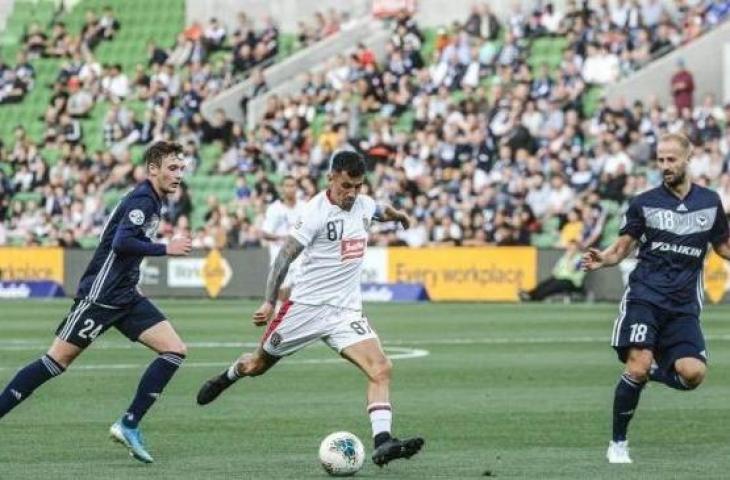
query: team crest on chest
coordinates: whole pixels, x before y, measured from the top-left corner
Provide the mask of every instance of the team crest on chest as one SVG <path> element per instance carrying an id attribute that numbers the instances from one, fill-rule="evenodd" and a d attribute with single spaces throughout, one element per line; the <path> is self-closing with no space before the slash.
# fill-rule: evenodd
<path id="1" fill-rule="evenodd" d="M 703 214 L 699 214 L 696 216 L 696 220 L 697 224 L 701 227 L 704 227 L 707 223 L 708 222 L 708 218 L 704 215 Z"/>

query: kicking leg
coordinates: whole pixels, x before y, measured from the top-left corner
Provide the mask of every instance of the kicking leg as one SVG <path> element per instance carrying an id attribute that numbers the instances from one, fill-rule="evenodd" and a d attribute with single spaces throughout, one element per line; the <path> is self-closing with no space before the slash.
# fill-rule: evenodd
<path id="1" fill-rule="evenodd" d="M 49 380 L 63 373 L 78 355 L 82 352 L 82 348 L 63 340 L 56 338 L 45 355 L 22 368 L 7 385 L 0 395 L 0 418 L 29 397 L 36 389 Z"/>
<path id="2" fill-rule="evenodd" d="M 198 392 L 197 401 L 198 405 L 205 405 L 213 401 L 225 390 L 239 379 L 245 377 L 255 377 L 264 373 L 277 363 L 280 357 L 276 357 L 269 354 L 260 346 L 252 353 L 248 353 L 243 355 L 237 360 L 226 370 L 205 382 Z"/>
<path id="3" fill-rule="evenodd" d="M 341 352 L 342 356 L 356 365 L 364 372 L 368 379 L 367 398 L 368 405 L 367 409 L 371 422 L 374 445 L 373 460 L 377 465 L 382 466 L 397 458 L 409 458 L 419 452 L 425 442 L 421 437 L 399 440 L 391 436 L 392 410 L 389 397 L 392 363 L 385 355 L 377 338 L 370 338 L 344 348 Z"/>
<path id="4" fill-rule="evenodd" d="M 186 356 L 186 347 L 172 326 L 169 321 L 162 321 L 149 328 L 140 334 L 137 340 L 159 354 L 149 365 L 140 380 L 136 394 L 122 418 L 112 426 L 110 432 L 113 438 L 128 447 L 132 456 L 138 460 L 150 464 L 153 460 L 145 448 L 138 429 L 139 423 L 159 397 L 166 386 L 178 370 Z"/>

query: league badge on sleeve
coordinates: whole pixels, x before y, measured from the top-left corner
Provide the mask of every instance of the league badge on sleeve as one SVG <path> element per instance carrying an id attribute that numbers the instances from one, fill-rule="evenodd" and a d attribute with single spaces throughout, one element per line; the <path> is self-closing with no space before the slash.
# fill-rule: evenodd
<path id="1" fill-rule="evenodd" d="M 145 220 L 145 216 L 142 210 L 138 209 L 133 209 L 135 210 L 130 211 L 128 217 L 131 223 L 138 226 L 144 225 L 143 224 Z"/>

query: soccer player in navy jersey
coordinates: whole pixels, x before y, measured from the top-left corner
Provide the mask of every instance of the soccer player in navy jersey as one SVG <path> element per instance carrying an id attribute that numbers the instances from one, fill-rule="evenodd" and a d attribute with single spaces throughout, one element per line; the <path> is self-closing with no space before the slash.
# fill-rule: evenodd
<path id="1" fill-rule="evenodd" d="M 664 134 L 657 145 L 657 164 L 663 174 L 663 184 L 637 196 L 630 202 L 617 240 L 604 251 L 592 249 L 583 256 L 584 268 L 589 271 L 618 264 L 638 247 L 638 264 L 631 274 L 613 329 L 612 344 L 625 368 L 615 389 L 613 412 L 613 437 L 606 452 L 609 463 L 631 463 L 627 439 L 627 429 L 636 409 L 642 389 L 649 380 L 657 381 L 677 390 L 693 390 L 701 384 L 706 372 L 707 353 L 699 319 L 703 298 L 702 270 L 709 243 L 722 258 L 730 259 L 728 224 L 720 198 L 716 192 L 692 183 L 687 174 L 691 153 L 691 142 L 683 134 Z"/>
<path id="2" fill-rule="evenodd" d="M 73 306 L 56 331 L 56 337 L 45 355 L 21 369 L 0 394 L 0 418 L 26 399 L 45 382 L 63 373 L 74 360 L 101 334 L 113 326 L 132 341 L 137 341 L 158 353 L 141 378 L 136 394 L 128 409 L 110 429 L 112 438 L 126 446 L 133 457 L 141 462 L 150 463 L 154 460 L 147 451 L 141 437 L 138 424 L 183 362 L 186 354 L 186 347 L 168 320 L 137 288 L 140 275 L 139 265 L 145 256 L 186 255 L 192 250 L 190 238 L 175 238 L 167 245 L 153 242 L 160 221 L 161 199 L 178 189 L 182 179 L 185 162 L 181 157 L 182 147 L 176 143 L 157 142 L 143 154 L 149 177 L 124 196 L 109 216 L 100 236 L 100 243 L 80 281 Z"/>

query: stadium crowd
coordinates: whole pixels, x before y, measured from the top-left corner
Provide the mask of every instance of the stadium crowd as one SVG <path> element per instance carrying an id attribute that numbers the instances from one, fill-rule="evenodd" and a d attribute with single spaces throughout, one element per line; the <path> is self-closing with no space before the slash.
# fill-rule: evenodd
<path id="1" fill-rule="evenodd" d="M 678 2 L 676 11 L 666 11 L 661 0 L 602 2 L 592 9 L 570 2 L 563 13 L 549 4 L 531 13 L 516 7 L 506 23 L 495 17 L 486 3 L 475 7 L 466 20 L 438 31 L 432 44 L 411 17 L 402 14 L 393 24 L 392 37 L 382 60 L 364 46 L 333 58 L 325 71 L 308 75 L 303 90 L 293 96 L 268 98 L 264 118 L 250 133 L 218 112 L 210 121 L 200 115 L 200 104 L 248 74 L 257 80 L 256 95 L 267 91 L 262 70 L 277 58 L 280 34 L 272 19 L 264 19 L 258 29 L 244 13 L 238 15 L 238 28 L 230 33 L 215 19 L 186 27 L 170 49 L 150 42 L 147 64 L 125 73 L 120 65 L 100 65 L 92 51 L 100 41 L 111 41 L 121 26 L 110 9 L 98 17 L 91 11 L 81 32 L 75 36 L 57 21 L 49 35 L 31 25 L 16 67 L 3 66 L 2 81 L 29 81 L 32 89 L 32 68 L 25 59 L 34 55 L 56 55 L 64 59 L 44 119 L 44 138 L 32 139 L 20 126 L 0 154 L 11 167 L 0 172 L 0 243 L 79 245 L 78 239 L 99 233 L 105 217 L 103 194 L 111 188 L 123 188 L 145 177 L 143 168 L 133 162 L 132 148 L 162 139 L 183 143 L 191 177 L 200 167 L 202 146 L 215 143 L 224 151 L 211 172 L 236 177 L 234 200 L 226 203 L 213 196 L 203 205 L 194 205 L 187 186 L 169 200 L 159 234 L 168 239 L 176 232 L 193 230 L 194 246 L 243 248 L 262 245 L 260 229 L 267 205 L 277 197 L 277 186 L 269 174 L 294 174 L 304 200 L 321 188 L 330 153 L 343 147 L 364 151 L 371 163 L 366 192 L 408 210 L 418 222 L 406 233 L 386 224 L 375 227 L 371 240 L 378 245 L 526 245 L 550 229 L 559 232 L 555 246 L 577 240 L 582 248 L 598 244 L 607 217 L 629 198 L 661 181 L 650 161 L 657 136 L 666 131 L 688 131 L 696 145 L 691 171 L 695 181 L 716 187 L 730 208 L 730 129 L 725 128 L 730 110 L 710 96 L 682 109 L 650 99 L 630 105 L 601 99 L 592 116 L 584 117 L 586 93 L 595 86 L 611 82 L 722 21 L 730 11 L 730 1 Z M 558 68 L 528 63 L 531 41 L 547 36 L 566 38 L 566 46 Z M 100 101 L 110 105 L 103 124 L 104 150 L 88 151 L 79 121 Z M 298 41 L 305 46 L 339 30 L 348 18 L 332 10 L 301 26 Z M 40 152 L 49 145 L 60 151 L 59 161 L 50 167 Z M 42 192 L 42 202 L 11 200 L 16 192 Z M 144 101 L 144 114 L 138 117 L 128 106 L 130 101 Z M 192 210 L 204 208 L 203 225 L 192 225 Z"/>

